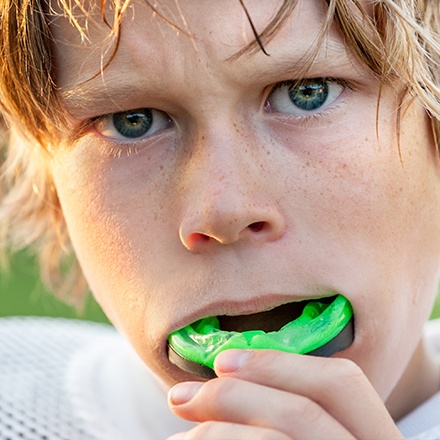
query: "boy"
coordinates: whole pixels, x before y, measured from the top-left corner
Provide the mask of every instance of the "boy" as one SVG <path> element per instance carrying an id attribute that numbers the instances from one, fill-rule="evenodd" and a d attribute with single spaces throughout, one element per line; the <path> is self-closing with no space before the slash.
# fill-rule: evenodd
<path id="1" fill-rule="evenodd" d="M 0 218 L 10 247 L 37 243 L 46 273 L 55 281 L 72 248 L 86 281 L 112 323 L 125 336 L 169 396 L 169 407 L 177 416 L 196 423 L 173 438 L 388 439 L 416 435 L 440 436 L 440 418 L 421 422 L 439 409 L 440 364 L 421 334 L 436 295 L 439 273 L 440 239 L 440 172 L 436 145 L 440 115 L 438 81 L 440 6 L 427 0 L 342 1 L 294 0 L 254 2 L 197 0 L 146 2 L 21 2 L 11 0 L 2 2 L 2 72 L 1 101 L 11 137 L 4 175 L 6 189 Z M 281 321 L 280 311 L 288 303 L 292 313 L 308 300 L 332 297 L 336 292 L 349 299 L 354 311 L 354 343 L 329 358 L 297 355 L 273 350 L 229 350 L 215 358 L 216 380 L 201 381 L 170 363 L 167 354 L 168 334 L 206 317 L 219 316 L 234 331 Z M 169 424 L 171 433 L 180 430 L 162 405 L 162 393 L 129 354 L 105 356 L 102 343 L 66 370 L 95 372 L 102 401 L 88 416 L 97 430 L 114 430 L 101 438 L 155 438 L 159 428 Z M 428 400 L 420 415 L 401 419 Z M 82 438 L 99 438 L 97 432 L 85 431 Z M 116 336 L 106 346 L 123 346 Z M 86 403 L 79 399 L 72 404 L 75 411 Z"/>

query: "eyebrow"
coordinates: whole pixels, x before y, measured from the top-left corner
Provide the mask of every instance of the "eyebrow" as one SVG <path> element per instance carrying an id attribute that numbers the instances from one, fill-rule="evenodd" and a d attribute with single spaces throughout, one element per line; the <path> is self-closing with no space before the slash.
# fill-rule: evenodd
<path id="1" fill-rule="evenodd" d="M 105 107 L 110 105 L 116 108 L 118 107 L 118 103 L 121 99 L 130 100 L 139 95 L 140 87 L 136 87 L 132 82 L 127 82 L 121 74 L 117 71 L 112 73 L 108 70 L 104 81 L 101 73 L 91 77 L 91 78 L 80 83 L 64 89 L 60 93 L 62 102 L 72 116 L 76 117 L 82 113 L 89 110 L 91 106 L 100 108 Z M 142 89 L 146 88 L 143 85 Z"/>
<path id="2" fill-rule="evenodd" d="M 254 79 L 257 77 L 264 81 L 273 79 L 276 76 L 287 76 L 291 79 L 301 79 L 305 77 L 331 76 L 327 72 L 344 72 L 349 68 L 353 68 L 353 60 L 342 43 L 335 41 L 322 44 L 318 47 L 310 47 L 293 55 L 284 53 L 278 56 L 274 61 L 270 67 L 262 71 L 256 71 L 254 75 L 250 74 L 249 78 Z"/>
<path id="3" fill-rule="evenodd" d="M 342 43 L 335 41 L 329 41 L 318 48 L 300 51 L 295 54 L 285 53 L 269 57 L 260 52 L 254 53 L 248 58 L 231 61 L 225 60 L 227 64 L 244 63 L 246 82 L 277 82 L 289 79 L 300 79 L 307 75 L 318 77 L 323 76 L 330 76 L 327 72 L 344 72 L 349 68 L 353 68 L 353 62 L 348 55 L 346 48 Z M 105 70 L 105 79 L 100 73 L 83 82 L 64 89 L 61 93 L 61 99 L 68 112 L 74 117 L 81 118 L 83 113 L 89 112 L 91 107 L 102 108 L 111 108 L 108 113 L 127 110 L 120 102 L 130 102 L 143 94 L 147 95 L 150 100 L 161 94 L 158 86 L 148 79 L 148 75 L 142 75 L 142 83 L 139 83 L 139 77 L 130 80 L 118 70 L 111 66 Z M 250 60 L 256 57 L 264 57 L 268 64 L 254 69 Z"/>

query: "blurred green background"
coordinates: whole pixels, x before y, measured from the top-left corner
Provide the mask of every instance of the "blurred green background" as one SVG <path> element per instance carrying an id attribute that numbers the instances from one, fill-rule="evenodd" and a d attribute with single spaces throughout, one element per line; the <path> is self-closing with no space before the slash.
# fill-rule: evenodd
<path id="1" fill-rule="evenodd" d="M 4 272 L 0 270 L 0 316 L 21 315 L 48 316 L 73 318 L 90 320 L 100 322 L 109 322 L 98 305 L 89 294 L 83 311 L 79 312 L 57 299 L 45 289 L 39 279 L 37 266 L 33 258 L 25 253 L 21 253 L 12 257 L 9 272 Z"/>
<path id="2" fill-rule="evenodd" d="M 104 322 L 108 321 L 99 306 L 89 294 L 84 310 L 80 313 L 58 300 L 45 289 L 39 280 L 37 268 L 34 259 L 23 252 L 11 258 L 11 269 L 9 273 L 0 272 L 0 316 L 19 315 L 56 316 Z M 438 299 L 433 313 L 433 317 L 440 317 L 440 302 Z"/>

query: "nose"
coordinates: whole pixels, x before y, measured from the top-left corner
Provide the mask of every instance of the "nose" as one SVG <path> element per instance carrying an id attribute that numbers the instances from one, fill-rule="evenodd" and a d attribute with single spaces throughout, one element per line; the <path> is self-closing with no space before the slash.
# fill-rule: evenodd
<path id="1" fill-rule="evenodd" d="M 215 244 L 227 245 L 242 241 L 257 243 L 275 241 L 283 235 L 285 224 L 280 212 L 268 206 L 248 205 L 238 205 L 229 200 L 229 205 L 220 202 L 219 198 L 210 203 L 186 215 L 181 224 L 179 234 L 182 244 L 190 251 L 196 253 L 202 252 L 209 247 Z"/>
<path id="2" fill-rule="evenodd" d="M 245 157 L 246 153 L 240 152 L 240 146 L 235 143 L 226 148 L 223 141 L 223 146 L 216 151 L 212 143 L 207 149 L 209 153 L 199 146 L 197 157 L 193 159 L 190 171 L 187 174 L 185 185 L 186 208 L 180 224 L 179 234 L 181 242 L 192 253 L 200 253 L 210 249 L 214 246 L 246 242 L 255 244 L 276 241 L 284 234 L 286 225 L 284 216 L 277 200 L 276 185 L 273 181 L 273 176 L 269 176 L 261 171 L 260 163 L 256 157 Z"/>

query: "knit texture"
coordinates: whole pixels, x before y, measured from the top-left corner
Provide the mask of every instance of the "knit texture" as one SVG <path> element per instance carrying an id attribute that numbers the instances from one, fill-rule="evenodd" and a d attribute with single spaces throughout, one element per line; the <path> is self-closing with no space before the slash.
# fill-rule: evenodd
<path id="1" fill-rule="evenodd" d="M 66 391 L 69 386 L 69 378 L 70 364 L 78 349 L 86 347 L 90 340 L 103 340 L 114 335 L 114 330 L 109 326 L 86 322 L 59 319 L 17 318 L 1 319 L 0 332 L 0 440 L 107 440 L 115 438 L 106 429 L 93 423 L 93 415 L 87 416 L 82 412 L 78 412 Z"/>

